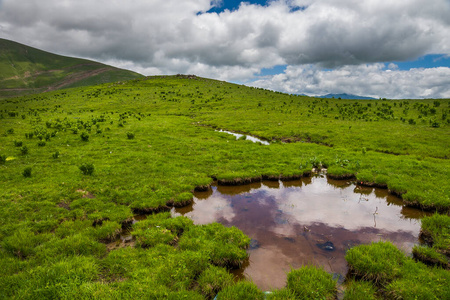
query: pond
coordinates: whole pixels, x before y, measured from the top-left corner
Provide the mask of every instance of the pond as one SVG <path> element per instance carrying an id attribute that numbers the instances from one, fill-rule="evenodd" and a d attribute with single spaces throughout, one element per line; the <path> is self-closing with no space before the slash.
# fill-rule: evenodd
<path id="1" fill-rule="evenodd" d="M 220 186 L 214 185 L 210 191 L 195 193 L 194 203 L 189 206 L 172 210 L 173 215 L 183 215 L 192 219 L 196 225 L 218 222 L 228 226 L 236 226 L 252 239 L 248 250 L 249 258 L 240 270 L 233 271 L 237 276 L 249 278 L 262 290 L 285 287 L 286 274 L 292 268 L 298 268 L 304 265 L 322 266 L 327 272 L 332 273 L 337 280 L 342 282 L 347 272 L 347 264 L 344 257 L 347 249 L 356 245 L 382 240 L 389 240 L 409 255 L 413 246 L 417 244 L 421 224 L 420 219 L 427 214 L 419 210 L 402 206 L 402 201 L 385 190 L 356 186 L 353 182 L 330 180 L 324 174 L 296 181 L 265 181 L 242 186 Z"/>

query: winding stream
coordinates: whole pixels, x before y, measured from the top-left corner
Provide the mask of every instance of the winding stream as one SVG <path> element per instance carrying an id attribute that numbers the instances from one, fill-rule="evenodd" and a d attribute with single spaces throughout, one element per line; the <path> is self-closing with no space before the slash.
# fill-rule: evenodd
<path id="1" fill-rule="evenodd" d="M 346 250 L 353 246 L 381 240 L 390 240 L 407 254 L 411 253 L 412 247 L 417 244 L 421 224 L 419 219 L 427 214 L 417 209 L 403 207 L 400 199 L 389 194 L 387 190 L 362 187 L 357 186 L 348 181 L 339 181 L 327 179 L 324 175 L 289 182 L 269 181 L 241 186 L 213 186 L 211 191 L 195 193 L 194 203 L 187 207 L 171 210 L 174 216 L 183 215 L 192 219 L 196 225 L 218 222 L 228 226 L 236 226 L 252 239 L 249 251 L 249 259 L 240 270 L 235 271 L 236 276 L 249 278 L 263 290 L 285 287 L 286 274 L 291 268 L 297 268 L 307 264 L 321 266 L 339 281 L 343 280 L 347 272 L 347 264 L 344 257 Z"/>

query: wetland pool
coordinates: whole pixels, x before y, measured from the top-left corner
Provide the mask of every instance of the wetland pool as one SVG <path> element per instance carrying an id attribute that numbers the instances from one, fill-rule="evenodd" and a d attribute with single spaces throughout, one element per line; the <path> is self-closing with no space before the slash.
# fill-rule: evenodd
<path id="1" fill-rule="evenodd" d="M 237 277 L 250 279 L 262 290 L 285 287 L 286 275 L 292 268 L 299 268 L 304 265 L 321 266 L 341 283 L 344 279 L 348 268 L 344 257 L 347 249 L 354 246 L 382 240 L 389 240 L 406 253 L 410 254 L 414 245 L 419 243 L 418 238 L 421 225 L 420 218 L 428 214 L 420 210 L 403 206 L 401 200 L 383 189 L 356 186 L 352 181 L 330 180 L 324 174 L 295 181 L 267 181 L 239 186 L 221 186 L 213 185 L 211 190 L 204 192 L 195 192 L 194 203 L 186 207 L 172 209 L 172 216 L 183 215 L 192 219 L 196 225 L 218 222 L 226 226 L 236 226 L 252 239 L 248 250 L 249 258 L 240 269 L 232 271 Z"/>

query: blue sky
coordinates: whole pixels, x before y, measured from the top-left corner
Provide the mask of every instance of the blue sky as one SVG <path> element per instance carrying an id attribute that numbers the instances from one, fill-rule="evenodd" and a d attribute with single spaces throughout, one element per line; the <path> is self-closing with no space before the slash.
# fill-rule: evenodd
<path id="1" fill-rule="evenodd" d="M 264 6 L 269 1 L 255 1 L 253 0 L 249 1 L 245 1 L 229 0 L 227 1 L 222 1 L 218 2 L 217 6 L 212 7 L 208 12 L 211 13 L 220 13 L 226 10 L 227 9 L 231 11 L 237 10 L 242 2 L 244 2 L 252 4 Z"/>
<path id="2" fill-rule="evenodd" d="M 148 75 L 175 74 L 191 74 L 289 93 L 315 95 L 347 93 L 380 98 L 450 98 L 450 0 L 406 0 L 402 1 L 382 0 L 290 0 L 255 1 L 165 0 L 136 0 L 132 1 L 90 0 L 0 0 L 0 37 L 12 40 L 54 53 L 91 59 Z"/>

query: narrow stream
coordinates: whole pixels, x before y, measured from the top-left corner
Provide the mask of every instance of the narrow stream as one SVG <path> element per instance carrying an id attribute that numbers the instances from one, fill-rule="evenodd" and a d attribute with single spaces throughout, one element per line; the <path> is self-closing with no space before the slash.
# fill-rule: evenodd
<path id="1" fill-rule="evenodd" d="M 171 210 L 174 216 L 183 215 L 192 219 L 196 225 L 218 222 L 228 226 L 236 226 L 252 239 L 249 251 L 249 259 L 240 270 L 235 271 L 236 276 L 249 278 L 262 290 L 285 287 L 286 274 L 292 268 L 298 268 L 304 265 L 312 265 L 321 266 L 339 281 L 343 280 L 347 272 L 347 264 L 344 257 L 346 250 L 353 246 L 381 240 L 389 240 L 409 255 L 413 246 L 418 243 L 418 237 L 420 230 L 420 219 L 427 214 L 417 209 L 403 207 L 400 199 L 389 194 L 387 190 L 359 187 L 348 181 L 339 181 L 327 179 L 324 175 L 287 182 L 274 182 L 266 181 L 243 186 L 213 186 L 211 191 L 195 193 L 194 203 L 187 207 Z"/>
<path id="2" fill-rule="evenodd" d="M 222 132 L 235 136 L 237 140 L 238 139 L 244 136 L 245 136 L 245 139 L 251 141 L 255 143 L 260 143 L 264 145 L 269 145 L 271 144 L 267 141 L 262 140 L 256 137 L 250 135 L 246 135 L 232 132 L 223 130 L 217 130 L 218 132 Z"/>

